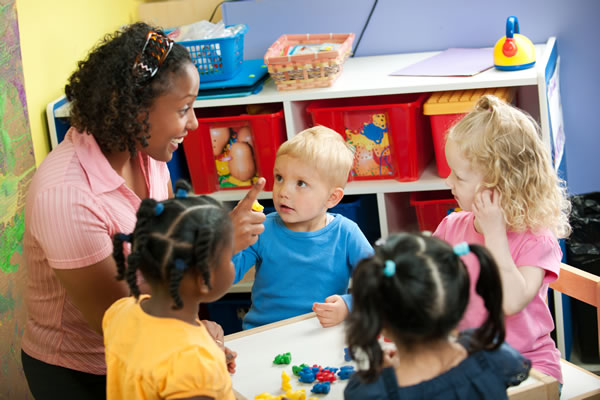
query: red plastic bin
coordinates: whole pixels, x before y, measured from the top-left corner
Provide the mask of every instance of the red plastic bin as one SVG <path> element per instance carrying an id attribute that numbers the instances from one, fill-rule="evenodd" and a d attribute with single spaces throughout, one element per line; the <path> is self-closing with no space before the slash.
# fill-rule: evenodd
<path id="1" fill-rule="evenodd" d="M 275 112 L 251 115 L 246 113 L 246 108 L 242 106 L 235 107 L 205 108 L 196 110 L 199 126 L 186 137 L 183 145 L 192 183 L 195 193 L 200 194 L 212 193 L 218 190 L 249 188 L 257 177 L 262 176 L 266 179 L 265 191 L 271 191 L 273 186 L 273 168 L 277 149 L 286 139 L 285 123 L 282 109 Z"/>
<path id="2" fill-rule="evenodd" d="M 433 156 L 432 142 L 429 121 L 423 114 L 422 107 L 429 94 L 409 94 L 369 97 L 320 100 L 312 102 L 307 108 L 315 125 L 322 125 L 333 129 L 342 135 L 356 150 L 355 163 L 351 172 L 351 179 L 356 180 L 388 179 L 392 178 L 401 181 L 416 181 Z"/>
<path id="3" fill-rule="evenodd" d="M 439 92 L 433 93 L 430 98 L 426 101 L 423 108 L 424 114 L 429 116 L 431 124 L 431 129 L 438 173 L 440 177 L 444 178 L 448 177 L 451 171 L 446 159 L 445 150 L 446 134 L 448 130 L 465 116 L 474 106 L 477 101 L 484 95 L 488 94 L 493 95 L 507 102 L 512 102 L 515 92 L 514 88 L 504 87 L 502 88 L 491 88 L 462 90 Z"/>
<path id="4" fill-rule="evenodd" d="M 438 191 L 432 191 L 412 192 L 410 196 L 410 204 L 415 207 L 419 227 L 421 231 L 429 231 L 434 232 L 437 227 L 444 217 L 453 211 L 458 211 L 458 205 L 456 201 L 449 190 L 440 190 Z"/>

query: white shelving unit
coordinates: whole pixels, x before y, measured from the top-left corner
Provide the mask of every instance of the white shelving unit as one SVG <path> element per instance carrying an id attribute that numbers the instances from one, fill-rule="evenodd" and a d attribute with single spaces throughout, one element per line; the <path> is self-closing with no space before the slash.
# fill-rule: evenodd
<path id="1" fill-rule="evenodd" d="M 471 77 L 431 77 L 389 76 L 391 72 L 420 61 L 439 52 L 430 52 L 351 58 L 346 61 L 343 73 L 333 86 L 328 88 L 285 91 L 278 91 L 272 79 L 266 82 L 262 91 L 255 95 L 244 97 L 198 100 L 194 104 L 194 108 L 215 107 L 255 104 L 278 103 L 283 105 L 287 133 L 288 138 L 312 125 L 306 110 L 307 105 L 313 100 L 441 91 L 501 87 L 517 87 L 519 106 L 534 116 L 540 123 L 544 140 L 550 152 L 550 139 L 545 74 L 548 63 L 553 61 L 551 54 L 557 44 L 555 38 L 551 36 L 545 44 L 535 45 L 537 62 L 534 68 L 518 71 L 500 71 L 493 68 Z M 400 182 L 392 180 L 355 181 L 349 183 L 346 188 L 346 195 L 363 194 L 376 194 L 381 236 L 386 237 L 390 231 L 397 229 L 402 222 L 404 210 L 408 205 L 407 193 L 418 191 L 440 190 L 447 189 L 443 179 L 438 177 L 434 160 L 425 170 L 416 182 Z M 239 201 L 248 190 L 224 190 L 210 195 L 222 201 Z M 68 116 L 68 103 L 55 109 L 53 113 L 55 118 Z M 263 192 L 258 198 L 265 199 L 271 198 L 272 192 Z"/>

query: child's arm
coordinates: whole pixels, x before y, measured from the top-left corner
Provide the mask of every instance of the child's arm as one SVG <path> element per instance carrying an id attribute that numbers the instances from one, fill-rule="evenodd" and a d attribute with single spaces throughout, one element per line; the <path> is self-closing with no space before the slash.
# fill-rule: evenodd
<path id="1" fill-rule="evenodd" d="M 317 317 L 323 327 L 328 327 L 336 325 L 343 321 L 347 316 L 352 308 L 352 297 L 350 293 L 343 295 L 333 295 L 326 298 L 324 303 L 313 303 L 313 310 L 317 315 Z M 343 262 L 346 268 L 351 267 L 353 270 L 361 259 L 372 256 L 374 252 L 373 248 L 368 241 L 356 223 L 351 222 L 348 226 L 347 253 L 347 259 Z"/>
<path id="2" fill-rule="evenodd" d="M 256 243 L 251 246 L 241 251 L 234 255 L 232 261 L 236 270 L 236 274 L 234 280 L 234 284 L 240 281 L 252 266 L 256 265 L 256 264 L 259 259 L 258 249 L 259 245 L 260 244 Z"/>
<path id="3" fill-rule="evenodd" d="M 351 295 L 343 295 L 349 299 L 346 300 L 339 295 L 333 295 L 326 298 L 324 303 L 313 303 L 313 309 L 323 328 L 334 326 L 343 321 L 349 313 L 349 308 L 347 305 L 346 301 L 351 301 Z"/>
<path id="4" fill-rule="evenodd" d="M 525 266 L 517 267 L 510 252 L 503 212 L 500 206 L 498 191 L 485 190 L 477 194 L 472 207 L 476 222 L 485 239 L 485 244 L 494 257 L 498 265 L 502 282 L 503 296 L 503 310 L 506 315 L 513 315 L 525 308 L 538 292 L 543 282 L 546 270 L 535 266 Z"/>

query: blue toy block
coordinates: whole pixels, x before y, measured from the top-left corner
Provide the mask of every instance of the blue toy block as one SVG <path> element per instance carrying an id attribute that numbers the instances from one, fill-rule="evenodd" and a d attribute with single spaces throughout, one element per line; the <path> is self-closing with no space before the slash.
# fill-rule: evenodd
<path id="1" fill-rule="evenodd" d="M 315 384 L 311 390 L 311 392 L 316 393 L 328 394 L 330 390 L 330 382 L 323 382 Z"/>
<path id="2" fill-rule="evenodd" d="M 340 379 L 343 380 L 348 379 L 355 371 L 353 366 L 342 366 L 337 374 Z"/>
<path id="3" fill-rule="evenodd" d="M 345 348 L 344 349 L 344 360 L 347 361 L 351 361 L 352 359 L 349 352 L 349 348 L 347 347 Z"/>
<path id="4" fill-rule="evenodd" d="M 309 383 L 313 383 L 316 378 L 315 379 L 315 374 L 311 368 L 309 367 L 304 367 L 299 373 L 300 378 L 299 379 L 300 382 Z"/>

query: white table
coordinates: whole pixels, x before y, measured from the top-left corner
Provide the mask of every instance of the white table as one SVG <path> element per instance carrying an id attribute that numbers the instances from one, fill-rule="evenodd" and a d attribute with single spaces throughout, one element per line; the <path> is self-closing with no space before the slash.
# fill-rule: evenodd
<path id="1" fill-rule="evenodd" d="M 343 392 L 347 381 L 337 380 L 332 384 L 330 393 L 326 396 L 311 394 L 310 390 L 316 382 L 309 384 L 299 382 L 292 372 L 292 365 L 306 364 L 336 367 L 355 364 L 344 360 L 345 337 L 343 324 L 330 328 L 322 328 L 313 313 L 287 320 L 226 336 L 227 346 L 238 353 L 237 362 L 237 372 L 232 376 L 233 386 L 241 398 L 253 399 L 258 394 L 268 392 L 274 395 L 282 394 L 281 385 L 281 374 L 284 370 L 291 378 L 292 390 L 305 389 L 307 397 L 317 397 L 329 400 L 343 399 Z M 600 398 L 600 377 L 563 360 L 562 365 L 564 382 L 561 399 L 577 399 Z M 529 378 L 517 387 L 508 389 L 510 400 L 533 399 L 558 399 L 556 380 L 533 370 Z M 275 356 L 290 351 L 293 361 L 288 365 L 277 365 L 272 363 Z"/>

